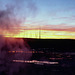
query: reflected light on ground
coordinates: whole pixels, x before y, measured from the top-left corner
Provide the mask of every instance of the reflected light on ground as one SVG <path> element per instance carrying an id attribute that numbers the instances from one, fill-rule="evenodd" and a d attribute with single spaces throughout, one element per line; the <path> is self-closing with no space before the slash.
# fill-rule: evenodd
<path id="1" fill-rule="evenodd" d="M 58 62 L 55 62 L 43 61 L 31 60 L 33 61 L 21 60 L 13 60 L 13 62 L 18 62 L 25 63 L 29 63 L 40 64 L 58 64 Z"/>

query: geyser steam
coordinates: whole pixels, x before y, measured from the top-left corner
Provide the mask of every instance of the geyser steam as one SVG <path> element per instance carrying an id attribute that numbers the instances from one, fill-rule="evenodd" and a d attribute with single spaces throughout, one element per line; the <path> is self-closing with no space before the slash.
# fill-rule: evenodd
<path id="1" fill-rule="evenodd" d="M 27 65 L 22 63 L 12 63 L 12 60 L 18 59 L 21 60 L 29 60 L 32 55 L 32 53 L 26 53 L 28 52 L 24 53 L 9 53 L 9 51 L 30 51 L 30 49 L 31 48 L 27 47 L 27 43 L 22 39 L 10 38 L 3 37 L 8 33 L 16 35 L 17 34 L 20 32 L 20 27 L 24 25 L 21 24 L 25 23 L 25 22 L 27 18 L 27 17 L 31 16 L 29 17 L 34 17 L 33 15 L 35 14 L 37 7 L 36 7 L 34 2 L 31 0 L 5 0 L 5 3 L 4 0 L 0 0 L 0 75 L 4 75 L 2 74 L 5 73 L 5 75 L 13 75 L 14 72 L 18 72 L 20 67 L 24 67 L 24 69 L 25 69 Z"/>
<path id="2" fill-rule="evenodd" d="M 11 0 L 7 2 L 3 3 L 2 4 L 3 0 L 0 0 L 0 6 L 3 8 L 0 8 L 0 35 L 4 35 L 8 33 L 12 34 L 11 33 L 14 35 L 20 33 L 21 27 L 23 27 L 23 26 L 28 18 L 29 17 L 36 17 L 33 15 L 36 15 L 37 8 L 35 4 L 32 0 Z"/>
<path id="3" fill-rule="evenodd" d="M 29 60 L 32 55 L 32 53 L 9 53 L 9 51 L 26 51 L 27 52 L 31 50 L 29 49 L 31 48 L 27 47 L 27 43 L 23 41 L 25 40 L 21 39 L 9 38 L 6 38 L 0 37 L 0 66 L 1 64 L 0 69 L 0 73 L 2 73 L 3 72 L 8 75 L 13 75 L 13 73 L 15 73 L 19 72 L 19 69 L 22 68 L 26 69 L 27 64 L 19 63 L 15 63 L 11 62 L 15 59 L 22 60 Z M 2 74 L 0 74 L 0 75 L 1 75 Z"/>

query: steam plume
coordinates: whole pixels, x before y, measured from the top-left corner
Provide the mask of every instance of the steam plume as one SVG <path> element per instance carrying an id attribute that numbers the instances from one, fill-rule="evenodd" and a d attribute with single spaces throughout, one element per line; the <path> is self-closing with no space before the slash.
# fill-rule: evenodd
<path id="1" fill-rule="evenodd" d="M 30 49 L 31 48 L 27 47 L 27 43 L 22 39 L 10 38 L 3 37 L 4 33 L 5 35 L 7 31 L 8 32 L 15 34 L 14 33 L 16 34 L 20 32 L 20 29 L 19 29 L 29 16 L 32 17 L 33 17 L 34 13 L 36 13 L 37 8 L 35 4 L 32 0 L 10 0 L 10 2 L 7 2 L 9 0 L 5 0 L 6 1 L 4 4 L 3 2 L 4 0 L 1 0 L 0 1 L 0 6 L 3 6 L 3 8 L 0 8 L 0 75 L 4 75 L 2 74 L 5 73 L 5 75 L 14 75 L 13 73 L 17 72 L 15 73 L 19 72 L 20 67 L 21 68 L 24 68 L 25 69 L 27 65 L 22 63 L 12 63 L 11 61 L 15 59 L 26 60 L 30 59 L 30 58 L 32 55 L 32 53 L 20 53 L 14 54 L 16 53 L 12 54 L 14 53 L 9 53 L 9 51 L 21 51 L 19 50 L 26 51 L 30 51 Z"/>
<path id="2" fill-rule="evenodd" d="M 19 28 L 24 25 L 21 24 L 24 24 L 27 18 L 29 17 L 33 17 L 37 10 L 37 8 L 35 4 L 32 0 L 31 1 L 29 0 L 9 0 L 12 2 L 4 4 L 3 4 L 5 8 L 3 9 L 0 8 L 0 35 L 2 35 L 4 31 L 3 30 L 13 33 L 17 34 L 18 32 L 19 34 L 20 30 Z"/>
<path id="3" fill-rule="evenodd" d="M 25 40 L 21 39 L 9 38 L 6 38 L 0 37 L 0 42 L 1 40 L 0 45 L 0 66 L 1 64 L 0 68 L 0 72 L 1 74 L 0 75 L 1 75 L 3 71 L 6 75 L 13 75 L 13 73 L 18 73 L 21 67 L 22 68 L 26 69 L 26 67 L 28 65 L 21 63 L 14 63 L 11 61 L 15 59 L 22 60 L 29 60 L 32 55 L 32 53 L 10 53 L 7 51 L 21 51 L 19 50 L 26 51 L 30 51 L 30 49 L 31 48 L 27 47 L 27 43 L 23 41 Z"/>

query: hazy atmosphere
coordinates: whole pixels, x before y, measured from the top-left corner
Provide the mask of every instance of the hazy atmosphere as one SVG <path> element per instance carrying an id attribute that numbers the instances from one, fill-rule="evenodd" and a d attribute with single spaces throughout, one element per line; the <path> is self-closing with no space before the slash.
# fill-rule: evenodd
<path id="1" fill-rule="evenodd" d="M 28 38 L 39 38 L 39 34 L 40 35 L 42 40 L 42 38 L 47 39 L 53 39 L 51 38 L 56 39 L 75 39 L 75 13 L 74 15 L 75 11 L 75 1 L 73 0 L 0 0 L 0 35 L 3 35 L 7 37 L 11 37 Z M 40 34 L 38 33 L 41 32 Z"/>

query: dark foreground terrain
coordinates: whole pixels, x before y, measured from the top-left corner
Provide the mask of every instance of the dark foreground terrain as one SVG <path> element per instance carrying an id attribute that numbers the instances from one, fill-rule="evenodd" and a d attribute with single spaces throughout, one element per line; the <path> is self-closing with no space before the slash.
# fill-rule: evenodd
<path id="1" fill-rule="evenodd" d="M 75 75 L 75 69 L 74 71 L 75 67 L 75 40 L 67 39 L 30 39 L 32 40 L 28 40 L 28 42 L 31 48 L 35 50 L 36 51 L 38 51 L 34 53 L 31 58 L 37 60 L 45 60 L 52 61 L 56 62 L 56 61 L 60 63 L 57 65 L 32 65 L 31 69 L 29 71 L 35 75 Z M 40 53 L 40 51 L 42 51 L 45 53 Z"/>
<path id="2" fill-rule="evenodd" d="M 54 39 L 24 39 L 20 40 L 22 39 L 17 39 L 17 41 L 12 43 L 12 42 L 9 41 L 11 40 L 5 40 L 5 42 L 3 41 L 1 40 L 2 43 L 0 44 L 0 75 L 75 75 L 75 40 L 65 39 L 64 40 L 62 39 L 58 40 Z M 54 62 L 58 62 L 58 64 L 43 64 L 27 63 L 17 62 L 13 62 L 11 61 L 15 59 L 16 60 L 32 60 L 43 61 Z M 13 50 L 17 51 L 18 50 L 28 51 L 32 51 L 32 54 L 30 53 L 31 54 L 27 53 L 17 53 L 13 52 Z M 14 53 L 9 53 L 9 51 L 11 51 Z M 4 42 L 4 45 L 3 43 Z"/>

